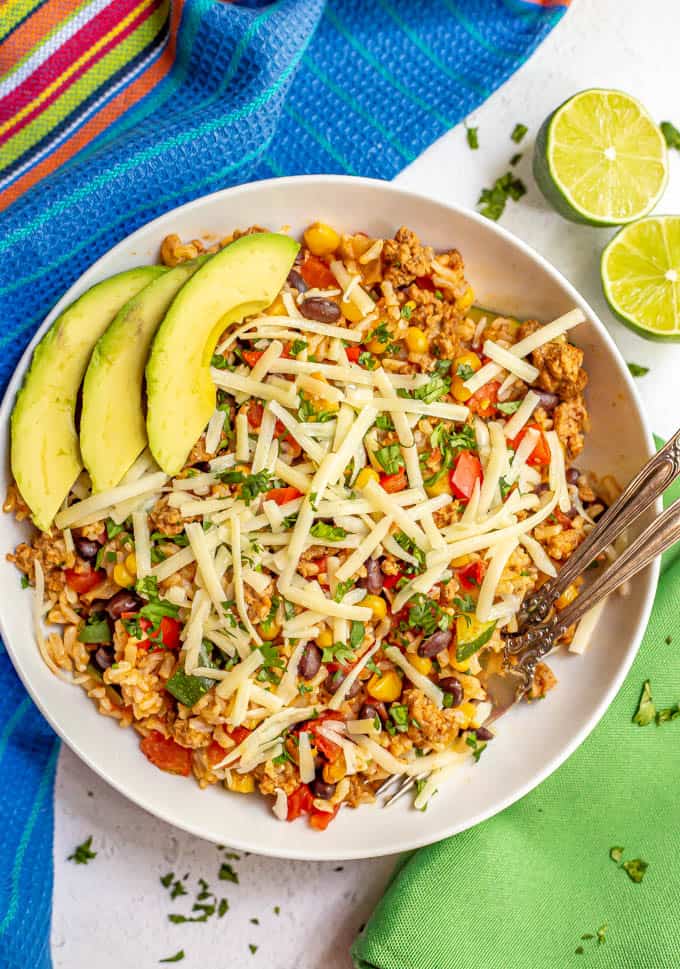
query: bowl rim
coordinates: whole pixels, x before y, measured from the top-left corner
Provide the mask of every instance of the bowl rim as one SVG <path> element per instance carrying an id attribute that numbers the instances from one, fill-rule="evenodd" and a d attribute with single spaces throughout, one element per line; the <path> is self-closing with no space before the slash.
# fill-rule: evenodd
<path id="1" fill-rule="evenodd" d="M 536 250 L 504 227 L 463 206 L 444 201 L 425 192 L 415 191 L 385 180 L 343 175 L 316 174 L 273 178 L 225 188 L 196 198 L 172 209 L 141 225 L 104 253 L 74 281 L 37 328 L 16 366 L 0 403 L 0 420 L 8 422 L 16 394 L 27 370 L 35 346 L 63 309 L 98 280 L 100 267 L 123 250 L 129 250 L 138 236 L 160 228 L 178 215 L 186 213 L 209 202 L 257 192 L 275 185 L 280 188 L 302 184 L 312 186 L 362 186 L 393 195 L 397 199 L 433 203 L 455 216 L 470 220 L 521 253 L 552 279 L 578 307 L 582 309 L 616 362 L 618 370 L 635 405 L 636 415 L 646 438 L 649 456 L 657 450 L 639 392 L 608 330 L 586 300 L 561 272 Z M 640 607 L 639 618 L 629 637 L 629 643 L 618 670 L 578 731 L 525 783 L 508 794 L 494 799 L 487 809 L 479 811 L 462 827 L 458 822 L 433 832 L 426 829 L 421 836 L 405 839 L 392 848 L 376 852 L 370 848 L 336 849 L 320 845 L 314 853 L 275 845 L 263 847 L 238 833 L 229 841 L 234 848 L 276 858 L 306 861 L 356 860 L 391 855 L 423 847 L 472 828 L 498 814 L 525 796 L 559 768 L 580 746 L 601 720 L 618 692 L 636 657 L 651 612 L 661 565 L 658 558 L 650 568 L 649 588 Z M 222 841 L 191 821 L 180 822 L 151 796 L 129 793 L 124 783 L 111 777 L 103 764 L 83 751 L 68 727 L 60 724 L 43 702 L 30 677 L 22 668 L 20 650 L 15 651 L 5 630 L 4 605 L 0 605 L 0 631 L 13 667 L 36 706 L 60 739 L 96 774 L 129 800 L 166 823 L 204 839 Z M 662 501 L 658 499 L 654 510 L 660 511 Z"/>

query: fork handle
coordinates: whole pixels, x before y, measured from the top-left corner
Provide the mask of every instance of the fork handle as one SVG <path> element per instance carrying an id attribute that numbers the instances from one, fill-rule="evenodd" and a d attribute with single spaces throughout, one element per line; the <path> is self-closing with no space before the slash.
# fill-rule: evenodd
<path id="1" fill-rule="evenodd" d="M 531 627 L 524 632 L 508 638 L 506 642 L 506 655 L 519 655 L 519 666 L 533 667 L 540 657 L 547 654 L 554 647 L 554 642 L 595 605 L 650 564 L 656 557 L 680 539 L 680 497 L 644 530 L 607 569 L 592 582 L 578 598 L 551 621 L 542 625 Z"/>
<path id="2" fill-rule="evenodd" d="M 680 473 L 680 429 L 650 460 L 631 481 L 619 497 L 605 512 L 595 527 L 569 558 L 556 577 L 550 579 L 538 590 L 526 598 L 519 615 L 520 629 L 529 624 L 537 624 L 544 621 L 554 601 L 585 569 L 602 552 L 637 518 L 655 501 Z"/>

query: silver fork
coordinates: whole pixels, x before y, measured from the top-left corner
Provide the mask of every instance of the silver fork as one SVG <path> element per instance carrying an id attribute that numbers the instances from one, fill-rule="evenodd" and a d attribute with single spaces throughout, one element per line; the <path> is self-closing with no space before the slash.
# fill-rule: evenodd
<path id="1" fill-rule="evenodd" d="M 486 723 L 494 721 L 524 696 L 531 686 L 538 661 L 553 650 L 556 640 L 598 603 L 649 565 L 655 558 L 680 539 L 680 498 L 650 524 L 570 605 L 550 619 L 546 619 L 554 602 L 571 583 L 642 514 L 647 510 L 680 473 L 680 429 L 667 443 L 636 475 L 555 577 L 525 599 L 519 614 L 520 633 L 505 636 L 504 674 L 493 674 L 485 685 L 495 708 Z M 386 794 L 395 788 L 381 806 L 388 807 L 409 792 L 426 774 L 416 776 L 392 775 L 375 791 L 377 797 Z"/>

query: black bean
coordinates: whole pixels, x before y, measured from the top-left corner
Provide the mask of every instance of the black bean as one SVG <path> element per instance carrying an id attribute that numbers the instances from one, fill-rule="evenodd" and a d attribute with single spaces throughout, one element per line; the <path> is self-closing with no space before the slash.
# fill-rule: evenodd
<path id="1" fill-rule="evenodd" d="M 208 461 L 200 461 L 191 466 L 201 472 L 206 473 L 210 472 L 210 465 Z"/>
<path id="2" fill-rule="evenodd" d="M 458 679 L 453 676 L 449 676 L 439 680 L 438 685 L 444 692 L 449 694 L 452 698 L 451 706 L 456 707 L 463 701 L 464 695 L 463 687 Z"/>
<path id="3" fill-rule="evenodd" d="M 423 657 L 431 657 L 435 656 L 450 645 L 453 637 L 451 630 L 439 630 L 424 640 L 418 648 L 418 654 Z"/>
<path id="4" fill-rule="evenodd" d="M 383 590 L 384 579 L 380 563 L 375 559 L 369 558 L 366 563 L 367 577 L 366 587 L 371 594 L 378 594 Z"/>
<path id="5" fill-rule="evenodd" d="M 576 485 L 580 476 L 580 472 L 577 468 L 571 467 L 566 471 L 566 479 L 569 484 Z"/>
<path id="6" fill-rule="evenodd" d="M 311 297 L 302 301 L 300 305 L 300 311 L 306 318 L 320 322 L 331 323 L 335 322 L 340 318 L 341 314 L 339 306 L 331 300 L 319 297 Z"/>
<path id="7" fill-rule="evenodd" d="M 111 666 L 115 660 L 113 648 L 110 646 L 102 646 L 104 645 L 98 647 L 96 651 L 92 654 L 91 659 L 94 666 L 103 672 Z"/>
<path id="8" fill-rule="evenodd" d="M 547 412 L 552 412 L 559 403 L 559 398 L 556 394 L 546 391 L 532 388 L 534 393 L 539 397 L 539 405 Z"/>
<path id="9" fill-rule="evenodd" d="M 124 589 L 114 595 L 108 602 L 105 608 L 107 613 L 114 621 L 121 618 L 122 614 L 128 612 L 137 612 L 145 602 L 136 593 Z"/>
<path id="10" fill-rule="evenodd" d="M 288 275 L 287 280 L 291 287 L 295 288 L 299 293 L 303 293 L 307 291 L 308 287 L 301 274 L 295 269 L 291 269 Z"/>
<path id="11" fill-rule="evenodd" d="M 305 648 L 298 665 L 298 673 L 305 679 L 312 679 L 317 673 L 321 665 L 322 654 L 321 650 L 316 644 L 308 643 Z"/>
<path id="12" fill-rule="evenodd" d="M 339 687 L 348 674 L 339 669 L 329 675 L 326 681 L 326 686 L 331 692 L 335 692 Z M 353 683 L 346 695 L 347 699 L 353 698 L 361 690 L 361 681 L 357 678 Z"/>
<path id="13" fill-rule="evenodd" d="M 360 713 L 360 718 L 373 720 L 376 716 L 381 721 L 386 721 L 388 717 L 387 709 L 381 701 L 375 701 L 377 702 L 365 703 L 362 707 Z"/>
<path id="14" fill-rule="evenodd" d="M 312 782 L 311 786 L 313 797 L 327 800 L 331 798 L 335 792 L 337 784 L 333 783 L 329 783 L 318 777 Z"/>
<path id="15" fill-rule="evenodd" d="M 493 732 L 484 727 L 477 727 L 475 731 L 477 738 L 482 741 L 489 741 L 493 739 L 495 735 L 494 736 Z"/>
<path id="16" fill-rule="evenodd" d="M 74 537 L 74 544 L 78 555 L 83 561 L 91 562 L 95 560 L 100 549 L 100 545 L 96 541 L 83 537 Z"/>

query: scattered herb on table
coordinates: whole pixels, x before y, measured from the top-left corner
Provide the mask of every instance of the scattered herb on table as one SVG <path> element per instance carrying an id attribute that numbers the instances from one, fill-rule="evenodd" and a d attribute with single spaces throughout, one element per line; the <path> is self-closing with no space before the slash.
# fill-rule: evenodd
<path id="1" fill-rule="evenodd" d="M 173 963 L 181 961 L 185 958 L 185 953 L 183 949 L 181 949 L 172 956 L 159 960 L 159 963 Z"/>
<path id="2" fill-rule="evenodd" d="M 511 136 L 512 141 L 518 144 L 521 142 L 528 131 L 528 127 L 521 123 L 517 123 L 512 131 Z"/>
<path id="3" fill-rule="evenodd" d="M 623 863 L 622 867 L 626 872 L 631 880 L 636 883 L 641 883 L 649 866 L 647 862 L 638 858 L 636 859 L 631 859 Z"/>
<path id="4" fill-rule="evenodd" d="M 621 861 L 624 849 L 623 846 L 614 846 L 610 848 L 609 854 L 611 859 L 618 865 Z"/>
<path id="5" fill-rule="evenodd" d="M 652 696 L 650 680 L 646 680 L 643 685 L 642 691 L 637 710 L 633 718 L 633 722 L 642 727 L 651 723 L 655 718 L 656 710 Z"/>
<path id="6" fill-rule="evenodd" d="M 278 906 L 274 906 L 273 911 L 276 916 L 280 915 L 280 906 L 276 905 Z"/>
<path id="7" fill-rule="evenodd" d="M 250 945 L 249 943 L 249 947 L 250 953 L 254 955 L 257 952 L 258 946 L 251 943 Z"/>
<path id="8" fill-rule="evenodd" d="M 225 862 L 221 866 L 219 870 L 218 876 L 220 880 L 227 881 L 237 884 L 239 883 L 239 878 L 237 873 L 236 873 L 231 865 Z"/>
<path id="9" fill-rule="evenodd" d="M 640 377 L 644 376 L 649 372 L 649 368 L 638 364 L 629 362 L 627 365 L 629 371 L 633 377 Z"/>
<path id="10" fill-rule="evenodd" d="M 664 641 L 666 645 L 670 645 L 672 642 L 672 638 L 669 634 L 668 636 L 666 636 Z"/>
<path id="11" fill-rule="evenodd" d="M 668 147 L 680 150 L 680 132 L 670 121 L 664 121 L 660 123 L 660 128 Z"/>
<path id="12" fill-rule="evenodd" d="M 598 946 L 606 942 L 606 935 L 608 927 L 606 923 L 605 923 L 598 928 L 596 933 Z"/>
<path id="13" fill-rule="evenodd" d="M 477 204 L 482 215 L 494 221 L 498 220 L 503 213 L 508 199 L 518 201 L 527 191 L 523 182 L 515 176 L 514 172 L 508 171 L 497 179 L 492 187 L 483 189 L 480 194 Z"/>
<path id="14" fill-rule="evenodd" d="M 467 143 L 471 150 L 476 150 L 479 148 L 478 133 L 478 127 L 469 127 L 465 122 L 466 135 Z"/>
<path id="15" fill-rule="evenodd" d="M 513 155 L 510 160 L 510 165 L 515 166 L 519 163 L 523 156 L 523 153 L 520 152 Z"/>
<path id="16" fill-rule="evenodd" d="M 92 844 L 92 834 L 82 843 L 75 848 L 73 853 L 68 856 L 67 860 L 72 860 L 77 864 L 87 864 L 88 862 L 96 857 L 97 853 L 91 850 Z"/>

